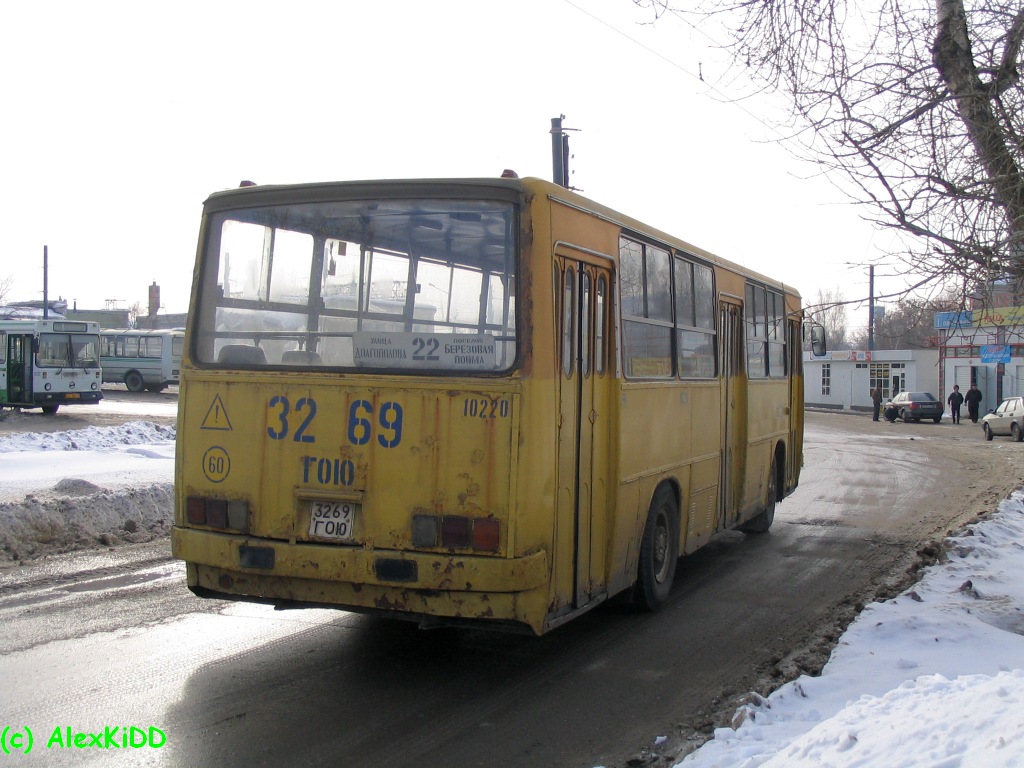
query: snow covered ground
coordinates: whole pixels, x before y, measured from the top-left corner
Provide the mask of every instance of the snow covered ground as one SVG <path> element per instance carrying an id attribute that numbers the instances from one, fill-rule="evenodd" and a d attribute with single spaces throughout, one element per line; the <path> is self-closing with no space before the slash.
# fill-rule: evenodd
<path id="1" fill-rule="evenodd" d="M 45 554 L 123 542 L 136 543 L 168 535 L 172 517 L 174 445 L 175 428 L 138 420 L 115 428 L 96 427 L 66 432 L 18 433 L 0 436 L 0 564 Z"/>
<path id="2" fill-rule="evenodd" d="M 736 711 L 732 728 L 718 728 L 712 740 L 677 764 L 682 768 L 827 767 L 899 768 L 903 767 L 960 768 L 1024 766 L 1024 496 L 1021 492 L 1002 503 L 997 513 L 946 541 L 947 560 L 925 570 L 923 580 L 899 598 L 867 607 L 843 636 L 820 677 L 800 677 L 764 699 L 752 694 L 750 703 Z M 170 523 L 173 476 L 174 429 L 142 420 L 115 427 L 42 434 L 16 434 L 0 437 L 0 564 L 43 553 L 164 536 Z"/>
<path id="3" fill-rule="evenodd" d="M 924 578 L 911 590 L 894 599 L 868 606 L 846 631 L 819 678 L 803 676 L 736 712 L 733 728 L 717 728 L 714 739 L 679 763 L 682 768 L 825 767 L 920 768 L 1024 767 L 1024 500 L 1020 492 L 1003 502 L 995 515 L 946 540 L 947 561 L 925 569 Z"/>

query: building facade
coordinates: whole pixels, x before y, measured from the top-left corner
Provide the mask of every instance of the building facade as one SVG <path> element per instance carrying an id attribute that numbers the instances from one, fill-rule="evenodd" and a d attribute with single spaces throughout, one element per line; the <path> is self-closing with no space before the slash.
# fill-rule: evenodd
<path id="1" fill-rule="evenodd" d="M 1024 306 L 999 306 L 1010 298 L 996 293 L 994 307 L 957 312 L 936 313 L 935 326 L 939 335 L 940 369 L 940 384 L 944 392 L 950 391 L 955 383 L 963 393 L 973 382 L 982 393 L 981 414 L 994 409 L 1004 397 L 1024 395 Z"/>
<path id="2" fill-rule="evenodd" d="M 876 385 L 882 387 L 883 401 L 905 390 L 930 392 L 943 401 L 939 387 L 939 349 L 919 349 L 915 350 L 834 350 L 821 357 L 816 357 L 810 352 L 804 352 L 805 406 L 838 410 L 872 410 L 871 391 Z"/>

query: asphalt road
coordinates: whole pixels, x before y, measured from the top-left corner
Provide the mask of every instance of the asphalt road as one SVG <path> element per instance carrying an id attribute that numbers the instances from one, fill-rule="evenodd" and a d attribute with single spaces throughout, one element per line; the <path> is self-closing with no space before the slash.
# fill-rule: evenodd
<path id="1" fill-rule="evenodd" d="M 927 545 L 968 519 L 994 510 L 999 500 L 1024 484 L 1024 444 L 984 441 L 977 425 L 874 423 L 862 415 L 810 414 L 801 488 L 777 508 L 775 527 L 766 535 L 723 534 L 698 553 L 681 561 L 670 603 L 659 614 L 638 614 L 619 604 L 606 605 L 539 639 L 448 629 L 421 631 L 411 625 L 329 610 L 276 612 L 266 607 L 200 601 L 185 590 L 182 565 L 169 559 L 165 542 L 63 556 L 0 571 L 0 726 L 33 730 L 37 750 L 10 765 L 282 766 L 291 765 L 398 766 L 580 766 L 670 765 L 729 716 L 748 691 L 766 692 L 803 671 L 819 670 L 842 628 L 865 601 L 897 592 L 938 547 Z M 159 749 L 44 748 L 58 726 L 95 734 L 115 726 L 157 727 L 167 740 Z"/>

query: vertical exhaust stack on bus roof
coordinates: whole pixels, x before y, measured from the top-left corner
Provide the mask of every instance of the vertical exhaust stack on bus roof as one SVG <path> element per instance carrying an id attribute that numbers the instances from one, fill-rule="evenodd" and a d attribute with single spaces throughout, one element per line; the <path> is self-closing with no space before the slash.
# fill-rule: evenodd
<path id="1" fill-rule="evenodd" d="M 579 129 L 565 128 L 561 125 L 566 115 L 551 119 L 551 133 L 553 169 L 553 182 L 567 189 L 571 188 L 569 182 L 569 161 L 570 157 L 567 131 Z"/>

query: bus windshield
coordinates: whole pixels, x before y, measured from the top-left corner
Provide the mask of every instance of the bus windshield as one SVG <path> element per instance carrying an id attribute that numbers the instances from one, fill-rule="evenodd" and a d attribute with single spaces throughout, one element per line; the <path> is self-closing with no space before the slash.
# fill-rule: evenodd
<path id="1" fill-rule="evenodd" d="M 39 349 L 35 357 L 35 366 L 43 368 L 81 367 L 88 368 L 99 367 L 99 347 L 97 335 L 58 333 L 41 333 L 39 337 Z"/>
<path id="2" fill-rule="evenodd" d="M 200 363 L 225 366 L 284 367 L 324 366 L 347 369 L 407 372 L 497 372 L 509 370 L 516 360 L 516 216 L 513 204 L 489 200 L 376 199 L 372 200 L 301 203 L 220 212 L 211 217 L 204 250 L 196 317 L 196 358 Z"/>

